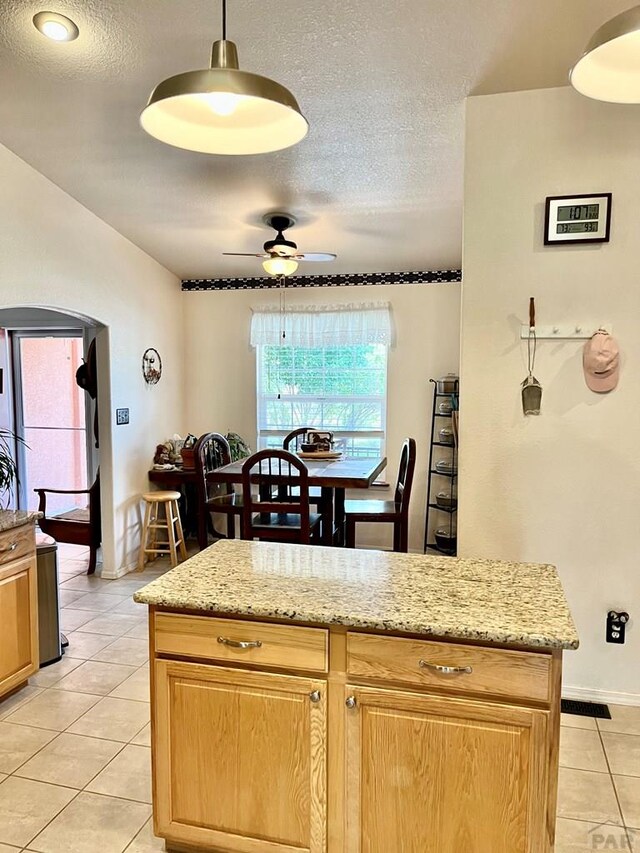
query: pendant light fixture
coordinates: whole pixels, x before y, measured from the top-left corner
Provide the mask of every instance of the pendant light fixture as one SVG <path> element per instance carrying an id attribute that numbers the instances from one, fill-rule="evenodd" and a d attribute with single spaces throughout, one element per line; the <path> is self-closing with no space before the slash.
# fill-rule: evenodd
<path id="1" fill-rule="evenodd" d="M 587 97 L 602 101 L 625 104 L 640 103 L 640 6 L 636 6 L 611 19 L 598 29 L 589 43 L 585 52 L 570 72 L 570 81 L 576 90 Z"/>
<path id="2" fill-rule="evenodd" d="M 227 40 L 227 0 L 222 0 L 222 39 L 213 43 L 211 68 L 177 75 L 160 83 L 153 92 L 141 116 L 141 125 L 146 132 L 163 142 L 180 148 L 209 154 L 246 155 L 271 152 L 298 144 L 308 133 L 308 122 L 301 113 L 296 99 L 288 89 L 271 79 L 239 69 L 237 48 L 234 42 Z"/>

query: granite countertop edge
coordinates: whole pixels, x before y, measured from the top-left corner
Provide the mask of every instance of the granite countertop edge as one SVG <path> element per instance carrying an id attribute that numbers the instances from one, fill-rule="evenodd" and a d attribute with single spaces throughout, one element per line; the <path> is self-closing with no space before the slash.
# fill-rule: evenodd
<path id="1" fill-rule="evenodd" d="M 36 511 L 8 510 L 0 510 L 0 532 L 5 532 L 38 520 L 43 517 L 43 513 Z"/>
<path id="2" fill-rule="evenodd" d="M 547 564 L 519 563 L 481 559 L 446 558 L 359 549 L 342 549 L 274 543 L 254 543 L 241 540 L 221 540 L 135 592 L 135 602 L 179 612 L 213 614 L 229 618 L 269 619 L 284 623 L 346 628 L 405 634 L 487 645 L 515 646 L 532 650 L 577 649 L 580 642 L 556 568 Z"/>
<path id="3" fill-rule="evenodd" d="M 565 638 L 538 634 L 492 631 L 470 628 L 453 629 L 435 624 L 389 619 L 382 622 L 336 613 L 330 618 L 311 612 L 298 611 L 293 613 L 276 608 L 232 607 L 227 603 L 213 601 L 205 602 L 172 598 L 141 589 L 132 596 L 137 603 L 177 611 L 210 613 L 226 617 L 243 617 L 266 618 L 286 622 L 309 624 L 324 627 L 339 625 L 349 628 L 407 633 L 451 640 L 463 640 L 500 645 L 516 645 L 534 649 L 551 649 L 576 650 L 579 646 L 579 637 Z"/>

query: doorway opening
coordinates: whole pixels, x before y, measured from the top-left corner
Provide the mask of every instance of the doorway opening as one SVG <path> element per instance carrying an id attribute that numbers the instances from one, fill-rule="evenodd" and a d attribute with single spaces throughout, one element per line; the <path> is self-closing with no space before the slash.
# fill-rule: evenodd
<path id="1" fill-rule="evenodd" d="M 97 407 L 98 393 L 98 370 L 96 352 L 98 348 L 108 357 L 107 329 L 90 318 L 47 308 L 24 306 L 0 309 L 0 429 L 14 440 L 12 451 L 18 475 L 11 494 L 3 496 L 3 505 L 22 510 L 42 510 L 44 514 L 39 523 L 42 533 L 52 537 L 67 550 L 83 553 L 87 572 L 92 573 L 101 561 L 102 509 Z M 108 448 L 111 436 L 106 436 Z"/>
<path id="2" fill-rule="evenodd" d="M 46 330 L 23 330 L 10 332 L 13 388 L 18 475 L 17 507 L 26 510 L 38 510 L 38 496 L 34 490 L 46 486 L 66 490 L 86 490 L 95 478 L 94 460 L 86 424 L 90 416 L 87 394 L 76 383 L 75 374 L 83 359 L 83 329 L 50 329 Z M 57 514 L 85 506 L 87 497 L 80 494 L 63 495 L 52 493 L 48 498 L 48 513 Z"/>

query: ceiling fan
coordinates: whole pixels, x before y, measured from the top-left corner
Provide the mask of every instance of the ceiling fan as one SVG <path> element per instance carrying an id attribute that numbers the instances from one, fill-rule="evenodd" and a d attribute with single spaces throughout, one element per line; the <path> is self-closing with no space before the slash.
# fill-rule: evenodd
<path id="1" fill-rule="evenodd" d="M 297 270 L 299 262 L 324 262 L 336 260 L 337 255 L 332 253 L 300 253 L 296 243 L 285 238 L 284 231 L 294 226 L 296 221 L 294 217 L 288 214 L 278 213 L 272 213 L 263 216 L 263 222 L 277 232 L 275 238 L 264 243 L 263 252 L 259 253 L 238 253 L 224 252 L 223 254 L 229 256 L 263 258 L 263 269 L 270 275 L 279 276 L 291 275 Z"/>

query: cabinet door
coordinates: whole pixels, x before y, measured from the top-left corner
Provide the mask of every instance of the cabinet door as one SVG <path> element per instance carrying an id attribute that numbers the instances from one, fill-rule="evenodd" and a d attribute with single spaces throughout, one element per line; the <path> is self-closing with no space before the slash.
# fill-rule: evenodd
<path id="1" fill-rule="evenodd" d="M 325 853 L 326 792 L 326 681 L 320 680 L 235 670 L 212 666 L 157 660 L 155 664 L 154 721 L 155 820 L 158 834 L 178 842 L 198 844 L 219 850 L 243 853 Z"/>
<path id="2" fill-rule="evenodd" d="M 547 783 L 547 712 L 473 701 L 346 686 L 346 696 L 355 699 L 355 707 L 346 709 L 347 763 L 347 853 L 509 853 L 549 853 L 545 838 Z"/>
<path id="3" fill-rule="evenodd" d="M 35 564 L 33 557 L 0 565 L 0 697 L 28 679 L 38 669 L 37 598 Z"/>

